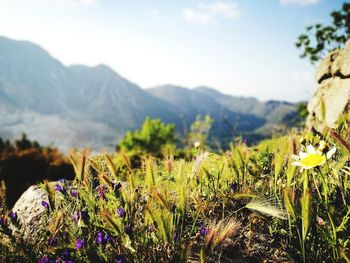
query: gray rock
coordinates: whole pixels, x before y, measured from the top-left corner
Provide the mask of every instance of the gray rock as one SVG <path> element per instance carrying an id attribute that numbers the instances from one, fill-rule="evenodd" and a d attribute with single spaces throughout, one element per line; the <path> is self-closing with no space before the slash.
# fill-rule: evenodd
<path id="1" fill-rule="evenodd" d="M 16 202 L 12 210 L 17 216 L 17 224 L 11 224 L 10 229 L 17 240 L 23 240 L 31 244 L 37 245 L 41 242 L 47 242 L 45 238 L 45 233 L 48 229 L 48 226 L 51 221 L 52 212 L 52 208 L 50 207 L 48 194 L 46 190 L 36 185 L 33 185 L 28 188 Z M 64 181 L 64 188 L 68 194 L 71 190 L 75 189 L 72 185 L 71 181 Z M 55 205 L 56 209 L 61 206 L 61 203 L 63 196 L 55 194 Z M 58 182 L 49 182 L 49 188 L 53 190 L 56 184 L 63 184 Z M 45 208 L 42 204 L 44 200 L 49 206 L 49 208 Z"/>
<path id="2" fill-rule="evenodd" d="M 10 227 L 14 236 L 18 239 L 22 239 L 28 242 L 33 244 L 39 240 L 40 234 L 46 229 L 47 215 L 47 209 L 42 205 L 42 201 L 49 203 L 48 196 L 47 192 L 43 189 L 36 185 L 31 186 L 26 190 L 15 204 L 12 211 L 16 213 L 18 222 L 17 226 L 11 225 Z"/>
<path id="3" fill-rule="evenodd" d="M 314 96 L 310 101 L 308 105 L 309 116 L 305 125 L 309 128 L 314 127 L 318 130 L 322 131 L 327 128 L 335 128 L 338 120 L 344 114 L 349 113 L 350 107 L 350 41 L 348 41 L 344 49 L 331 51 L 320 64 L 316 76 L 318 83 L 319 81 L 319 86 Z"/>

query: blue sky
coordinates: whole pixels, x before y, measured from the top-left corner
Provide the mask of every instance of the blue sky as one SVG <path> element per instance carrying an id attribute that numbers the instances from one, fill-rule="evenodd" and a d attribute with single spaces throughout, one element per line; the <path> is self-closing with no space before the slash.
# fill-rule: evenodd
<path id="1" fill-rule="evenodd" d="M 56 58 L 66 65 L 81 64 L 92 66 L 102 63 L 111 67 L 121 75 L 144 88 L 170 83 L 192 88 L 201 85 L 211 86 L 225 93 L 236 95 L 254 96 L 262 100 L 277 99 L 292 101 L 306 100 L 311 97 L 316 87 L 314 77 L 316 68 L 307 61 L 299 59 L 299 52 L 294 46 L 297 36 L 302 33 L 307 25 L 319 22 L 324 23 L 330 22 L 329 13 L 333 10 L 340 9 L 343 1 L 333 0 L 107 0 L 0 0 L 0 35 L 16 39 L 31 41 L 40 45 Z"/>

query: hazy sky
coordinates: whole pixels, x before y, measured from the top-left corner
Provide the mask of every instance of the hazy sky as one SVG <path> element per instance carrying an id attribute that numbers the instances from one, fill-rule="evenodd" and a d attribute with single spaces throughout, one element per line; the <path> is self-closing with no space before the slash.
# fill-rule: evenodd
<path id="1" fill-rule="evenodd" d="M 31 41 L 40 45 L 66 65 L 75 64 L 83 64 L 92 66 L 102 63 L 108 65 L 121 75 L 144 88 L 168 83 L 190 87 L 204 85 L 213 87 L 225 93 L 236 95 L 255 96 L 262 100 L 279 99 L 294 101 L 309 99 L 316 86 L 314 78 L 315 67 L 310 65 L 308 61 L 299 59 L 299 52 L 294 45 L 298 35 L 304 31 L 305 26 L 318 22 L 325 23 L 330 21 L 329 13 L 335 9 L 340 9 L 343 1 L 335 0 L 156 0 L 0 0 L 0 35 L 16 39 Z"/>

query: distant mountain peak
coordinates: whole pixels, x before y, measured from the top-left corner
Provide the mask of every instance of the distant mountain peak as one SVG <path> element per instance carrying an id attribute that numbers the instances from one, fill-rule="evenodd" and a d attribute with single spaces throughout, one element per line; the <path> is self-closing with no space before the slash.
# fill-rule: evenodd
<path id="1" fill-rule="evenodd" d="M 263 103 L 254 98 L 237 97 L 223 94 L 211 87 L 201 86 L 194 89 L 170 84 L 159 86 L 145 90 L 119 75 L 110 67 L 104 64 L 93 66 L 77 65 L 65 66 L 39 46 L 27 41 L 17 41 L 0 36 L 0 116 L 8 116 L 10 111 L 16 111 L 16 116 L 9 118 L 10 122 L 0 117 L 0 137 L 17 134 L 24 131 L 25 127 L 38 137 L 31 138 L 40 142 L 42 137 L 46 136 L 60 144 L 64 141 L 70 142 L 74 133 L 74 141 L 82 146 L 108 145 L 117 144 L 110 138 L 120 138 L 126 130 L 137 128 L 141 125 L 145 117 L 158 118 L 165 122 L 171 122 L 176 124 L 180 131 L 188 129 L 197 116 L 209 114 L 215 120 L 212 131 L 218 138 L 224 137 L 232 139 L 233 133 L 238 136 L 240 132 L 252 132 L 263 125 L 269 120 L 267 116 L 273 116 L 273 121 L 280 120 L 286 114 L 294 110 L 294 106 L 283 102 L 271 102 Z M 32 117 L 36 124 L 32 127 L 28 126 Z M 62 125 L 62 130 L 56 129 Z M 25 114 L 29 110 L 32 114 Z"/>

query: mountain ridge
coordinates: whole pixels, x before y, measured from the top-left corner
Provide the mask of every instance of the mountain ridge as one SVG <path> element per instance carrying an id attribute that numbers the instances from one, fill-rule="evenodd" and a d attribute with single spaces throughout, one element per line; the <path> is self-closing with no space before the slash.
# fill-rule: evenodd
<path id="1" fill-rule="evenodd" d="M 195 89 L 172 85 L 163 85 L 148 89 L 143 89 L 120 75 L 107 65 L 101 64 L 91 67 L 80 65 L 65 66 L 41 47 L 28 41 L 17 41 L 0 36 L 0 110 L 1 116 L 13 117 L 10 123 L 6 122 L 4 117 L 0 117 L 0 136 L 11 138 L 21 132 L 26 132 L 25 127 L 32 132 L 28 136 L 33 139 L 47 142 L 49 138 L 41 138 L 58 128 L 60 121 L 65 128 L 64 136 L 57 136 L 56 143 L 64 148 L 87 146 L 102 146 L 116 144 L 118 139 L 129 129 L 134 129 L 140 126 L 146 116 L 153 118 L 159 118 L 165 122 L 171 122 L 176 124 L 180 133 L 184 128 L 188 128 L 198 115 L 210 114 L 215 120 L 213 130 L 219 137 L 223 134 L 239 135 L 243 132 L 251 132 L 265 125 L 269 120 L 259 113 L 264 112 L 272 112 L 281 108 L 282 102 L 264 103 L 254 98 L 249 98 L 226 95 L 214 89 L 202 86 Z M 224 123 L 238 123 L 236 131 L 226 127 Z M 288 113 L 294 110 L 292 105 L 285 106 L 284 110 Z M 31 117 L 37 125 L 35 129 L 29 126 Z M 70 131 L 75 139 L 73 145 L 69 137 Z M 95 142 L 89 142 L 92 137 Z M 79 133 L 86 134 L 79 137 Z"/>

